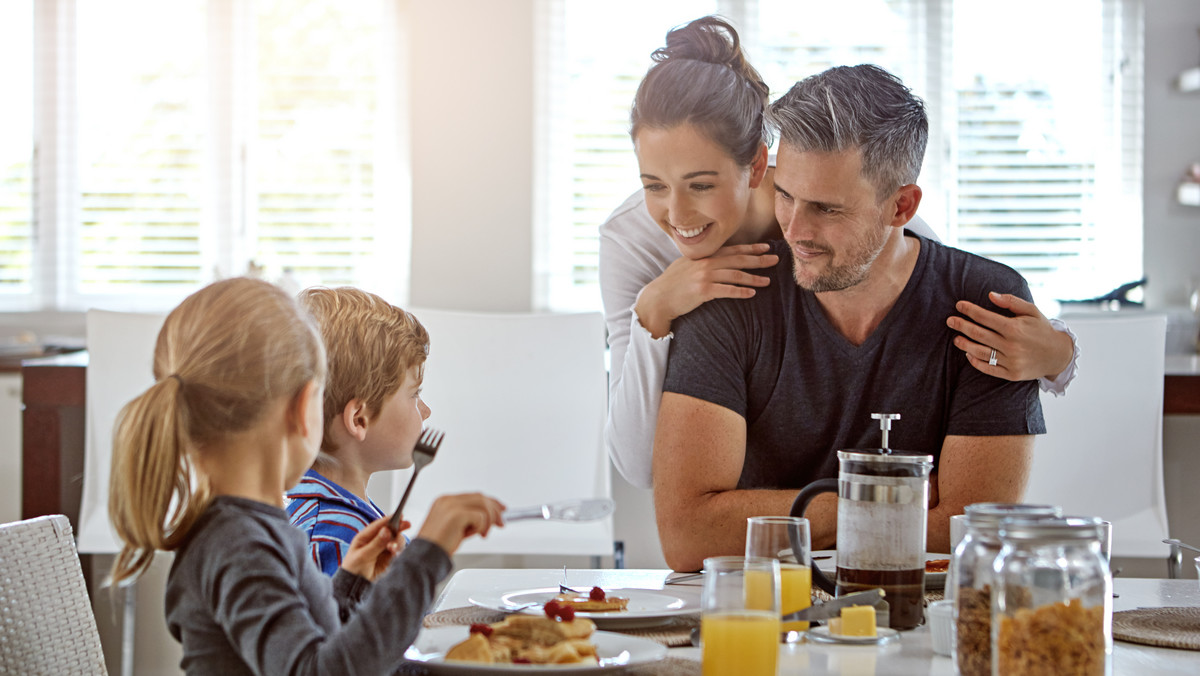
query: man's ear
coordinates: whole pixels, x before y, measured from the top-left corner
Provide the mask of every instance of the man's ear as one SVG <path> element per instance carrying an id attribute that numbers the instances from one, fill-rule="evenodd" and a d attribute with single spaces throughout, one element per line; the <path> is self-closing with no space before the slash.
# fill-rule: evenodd
<path id="1" fill-rule="evenodd" d="M 365 439 L 369 422 L 368 408 L 364 401 L 354 397 L 345 406 L 340 417 L 341 423 L 348 434 L 353 438 L 361 442 Z"/>
<path id="2" fill-rule="evenodd" d="M 898 189 L 889 200 L 892 205 L 893 212 L 890 225 L 894 227 L 903 227 L 915 216 L 923 194 L 921 188 L 915 184 L 906 184 Z"/>
<path id="3" fill-rule="evenodd" d="M 760 143 L 758 150 L 750 165 L 751 169 L 749 185 L 750 189 L 755 189 L 759 187 L 764 178 L 769 165 L 768 160 L 768 149 L 766 143 Z"/>

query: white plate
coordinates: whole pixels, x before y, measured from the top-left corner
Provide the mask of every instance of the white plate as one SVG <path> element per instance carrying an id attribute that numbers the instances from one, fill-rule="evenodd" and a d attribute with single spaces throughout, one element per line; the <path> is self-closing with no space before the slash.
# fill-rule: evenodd
<path id="1" fill-rule="evenodd" d="M 449 626 L 422 630 L 413 645 L 405 653 L 406 659 L 423 663 L 431 674 L 462 675 L 497 672 L 508 673 L 542 673 L 546 672 L 597 673 L 659 661 L 667 655 L 666 646 L 647 639 L 602 631 L 594 632 L 590 639 L 596 646 L 600 664 L 582 665 L 483 664 L 462 662 L 443 662 L 443 656 L 448 649 L 469 637 L 469 626 Z"/>
<path id="2" fill-rule="evenodd" d="M 590 619 L 599 626 L 611 628 L 629 628 L 651 626 L 664 623 L 676 616 L 697 614 L 701 611 L 697 602 L 677 596 L 668 591 L 636 588 L 605 589 L 606 594 L 630 599 L 625 611 L 591 612 L 577 611 L 576 616 Z M 507 612 L 519 612 L 532 615 L 543 614 L 542 605 L 558 594 L 559 588 L 544 588 L 518 590 L 497 594 L 489 594 L 469 597 L 469 602 L 477 606 Z M 520 610 L 516 609 L 531 603 L 535 605 Z"/>
<path id="3" fill-rule="evenodd" d="M 897 639 L 900 633 L 896 630 L 886 627 L 876 627 L 877 637 L 854 637 L 831 634 L 827 626 L 809 628 L 807 635 L 810 640 L 822 643 L 833 643 L 857 645 L 881 645 Z"/>
<path id="4" fill-rule="evenodd" d="M 816 565 L 830 577 L 836 572 L 836 550 L 820 550 L 812 552 Z M 946 572 L 925 572 L 925 589 L 930 590 L 939 590 L 944 588 L 947 574 Z M 940 559 L 950 559 L 952 555 L 926 552 L 925 561 Z"/>

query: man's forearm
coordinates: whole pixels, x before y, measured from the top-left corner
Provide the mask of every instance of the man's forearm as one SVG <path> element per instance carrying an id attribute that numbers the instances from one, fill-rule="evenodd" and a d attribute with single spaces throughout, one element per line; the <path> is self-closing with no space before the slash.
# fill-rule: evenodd
<path id="1" fill-rule="evenodd" d="M 695 498 L 676 500 L 661 500 L 662 491 L 656 490 L 656 510 L 660 540 L 668 565 L 675 570 L 690 571 L 702 568 L 704 558 L 725 555 L 741 555 L 744 551 L 747 519 L 752 516 L 788 514 L 799 490 L 732 490 L 709 493 Z M 832 548 L 836 537 L 836 497 L 830 493 L 819 497 L 809 505 L 806 515 L 810 522 L 812 545 L 814 549 Z"/>

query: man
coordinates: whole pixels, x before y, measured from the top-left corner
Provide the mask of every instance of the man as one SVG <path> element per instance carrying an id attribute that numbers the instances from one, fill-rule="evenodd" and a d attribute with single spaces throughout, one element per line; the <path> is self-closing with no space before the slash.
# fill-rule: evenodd
<path id="1" fill-rule="evenodd" d="M 949 551 L 948 517 L 977 501 L 1019 502 L 1029 470 L 1033 435 L 1044 431 L 1036 381 L 1011 382 L 988 376 L 971 367 L 945 322 L 960 298 L 991 308 L 989 289 L 1030 298 L 1026 282 L 1011 268 L 906 233 L 903 227 L 916 213 L 923 193 L 916 184 L 929 131 L 923 105 L 899 80 L 876 66 L 838 67 L 798 83 L 769 109 L 769 118 L 781 134 L 775 174 L 776 212 L 785 240 L 771 245 L 780 258 L 769 285 L 749 300 L 710 302 L 683 319 L 676 327 L 659 415 L 653 462 L 655 503 L 660 536 L 667 562 L 678 571 L 699 569 L 705 556 L 741 554 L 748 516 L 788 513 L 799 488 L 816 479 L 837 476 L 837 449 L 880 447 L 880 433 L 873 412 L 901 413 L 890 434 L 890 448 L 926 452 L 935 457 L 927 544 L 930 551 Z M 832 547 L 836 534 L 836 498 L 826 493 L 808 508 L 814 548 Z"/>

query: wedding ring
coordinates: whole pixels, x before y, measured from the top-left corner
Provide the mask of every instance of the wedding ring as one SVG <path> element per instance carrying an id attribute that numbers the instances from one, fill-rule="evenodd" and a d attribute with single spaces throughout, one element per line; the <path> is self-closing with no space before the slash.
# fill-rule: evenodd
<path id="1" fill-rule="evenodd" d="M 993 348 L 990 353 L 990 355 L 988 360 L 988 364 L 992 366 L 997 366 L 997 351 Z"/>

